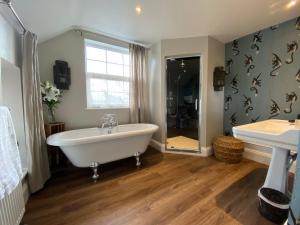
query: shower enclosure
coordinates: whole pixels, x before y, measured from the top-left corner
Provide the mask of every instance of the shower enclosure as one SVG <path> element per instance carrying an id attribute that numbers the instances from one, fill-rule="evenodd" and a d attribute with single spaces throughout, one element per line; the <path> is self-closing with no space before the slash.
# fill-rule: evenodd
<path id="1" fill-rule="evenodd" d="M 166 97 L 167 127 L 166 150 L 190 152 L 200 152 L 199 133 L 199 95 L 200 91 L 199 89 L 200 85 L 199 81 L 200 75 L 200 56 L 192 56 L 194 57 L 174 58 L 166 58 L 166 86 L 167 90 Z"/>

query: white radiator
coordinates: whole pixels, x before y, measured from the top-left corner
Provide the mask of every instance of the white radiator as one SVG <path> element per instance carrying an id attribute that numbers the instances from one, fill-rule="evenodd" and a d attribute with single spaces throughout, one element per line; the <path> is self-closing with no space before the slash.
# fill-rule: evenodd
<path id="1" fill-rule="evenodd" d="M 0 200 L 0 225 L 19 225 L 24 214 L 25 210 L 25 206 L 23 194 L 22 183 L 21 181 L 19 184 L 13 192 L 9 195 L 4 198 L 4 199 Z"/>

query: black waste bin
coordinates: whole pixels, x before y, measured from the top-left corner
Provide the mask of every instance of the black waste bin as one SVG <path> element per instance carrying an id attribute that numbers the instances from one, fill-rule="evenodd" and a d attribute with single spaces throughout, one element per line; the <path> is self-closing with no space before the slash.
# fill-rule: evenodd
<path id="1" fill-rule="evenodd" d="M 283 193 L 274 189 L 263 187 L 258 191 L 258 195 L 260 202 L 259 210 L 260 214 L 269 220 L 277 224 L 281 224 L 287 220 L 290 200 L 288 196 L 287 196 Z"/>

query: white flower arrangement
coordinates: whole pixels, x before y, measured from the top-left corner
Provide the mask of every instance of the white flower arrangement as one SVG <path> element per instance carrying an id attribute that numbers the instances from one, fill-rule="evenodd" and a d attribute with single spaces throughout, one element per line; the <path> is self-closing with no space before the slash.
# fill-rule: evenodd
<path id="1" fill-rule="evenodd" d="M 51 119 L 53 123 L 55 120 L 54 115 L 54 111 L 57 107 L 60 102 L 60 98 L 62 97 L 62 92 L 57 88 L 50 82 L 48 81 L 46 81 L 41 83 L 41 88 L 42 100 L 43 104 L 44 104 L 47 106 L 50 113 Z"/>

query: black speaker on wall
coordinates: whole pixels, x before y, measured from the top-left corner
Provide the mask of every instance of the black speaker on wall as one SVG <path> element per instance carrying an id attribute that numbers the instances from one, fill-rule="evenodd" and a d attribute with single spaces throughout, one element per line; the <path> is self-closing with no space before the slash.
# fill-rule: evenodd
<path id="1" fill-rule="evenodd" d="M 224 69 L 224 67 L 216 67 L 214 71 L 213 84 L 215 92 L 216 91 L 222 91 L 225 84 L 225 77 L 226 73 Z"/>
<path id="2" fill-rule="evenodd" d="M 63 90 L 69 90 L 69 87 L 71 83 L 71 72 L 67 62 L 65 61 L 57 60 L 56 59 L 55 64 L 53 67 L 54 78 L 54 82 L 57 88 Z"/>

